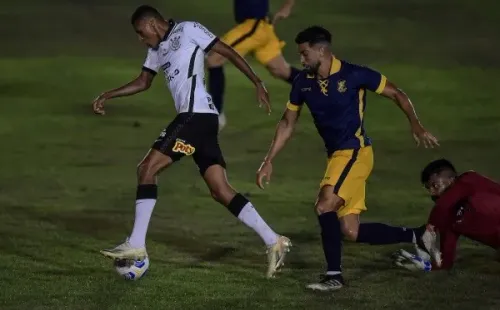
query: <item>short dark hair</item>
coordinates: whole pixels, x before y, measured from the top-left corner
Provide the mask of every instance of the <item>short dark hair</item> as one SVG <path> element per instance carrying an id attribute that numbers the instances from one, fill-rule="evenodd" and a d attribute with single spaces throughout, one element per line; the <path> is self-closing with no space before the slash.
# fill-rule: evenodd
<path id="1" fill-rule="evenodd" d="M 298 33 L 295 39 L 295 43 L 298 44 L 309 43 L 309 45 L 313 45 L 319 43 L 325 43 L 330 44 L 332 39 L 331 33 L 323 27 L 319 26 L 312 26 L 305 29 Z"/>
<path id="2" fill-rule="evenodd" d="M 457 172 L 455 168 L 451 162 L 448 160 L 443 158 L 441 159 L 435 160 L 426 165 L 426 167 L 422 170 L 421 175 L 421 184 L 425 184 L 429 181 L 430 177 L 434 174 L 438 174 L 444 171 L 450 171 L 454 173 L 452 174 L 456 174 Z"/>
<path id="3" fill-rule="evenodd" d="M 162 15 L 154 7 L 147 5 L 140 5 L 134 12 L 131 17 L 131 24 L 135 24 L 137 21 L 146 17 L 152 17 L 156 19 L 164 19 Z"/>

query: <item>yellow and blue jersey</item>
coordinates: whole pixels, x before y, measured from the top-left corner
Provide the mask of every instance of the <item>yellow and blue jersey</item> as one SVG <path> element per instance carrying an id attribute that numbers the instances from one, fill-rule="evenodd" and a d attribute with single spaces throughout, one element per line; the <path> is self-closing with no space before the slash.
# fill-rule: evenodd
<path id="1" fill-rule="evenodd" d="M 372 91 L 380 94 L 384 89 L 386 82 L 386 77 L 380 73 L 372 69 L 333 58 L 329 76 L 324 79 L 319 79 L 314 75 L 303 72 L 295 79 L 287 105 L 288 109 L 296 111 L 300 109 L 302 105 L 306 104 L 310 111 L 319 134 L 322 138 L 329 156 L 335 152 L 340 150 L 359 149 L 371 145 L 371 140 L 364 129 L 364 115 L 366 107 L 366 90 Z"/>
<path id="2" fill-rule="evenodd" d="M 269 0 L 233 0 L 234 17 L 237 23 L 241 23 L 248 19 L 252 19 L 259 20 L 265 19 L 268 15 L 269 11 Z"/>

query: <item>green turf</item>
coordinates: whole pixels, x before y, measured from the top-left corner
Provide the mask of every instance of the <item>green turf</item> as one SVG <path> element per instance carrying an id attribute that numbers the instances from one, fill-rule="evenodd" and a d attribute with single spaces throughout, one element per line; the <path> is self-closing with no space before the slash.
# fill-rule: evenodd
<path id="1" fill-rule="evenodd" d="M 255 172 L 268 147 L 288 93 L 288 86 L 273 79 L 255 63 L 255 67 L 268 84 L 275 111 L 270 117 L 256 107 L 250 83 L 232 67 L 227 67 L 228 90 L 226 107 L 229 123 L 221 137 L 232 185 L 248 195 L 263 216 L 278 231 L 291 237 L 295 245 L 283 274 L 274 281 L 264 280 L 265 258 L 260 239 L 209 198 L 207 189 L 189 158 L 166 171 L 160 180 L 160 196 L 150 227 L 148 246 L 152 264 L 149 275 L 137 283 L 124 282 L 115 275 L 110 261 L 101 257 L 97 250 L 120 243 L 131 228 L 134 210 L 135 166 L 174 113 L 170 97 L 159 78 L 150 92 L 109 103 L 107 117 L 92 115 L 89 102 L 102 91 L 128 81 L 137 74 L 145 55 L 127 21 L 137 1 L 57 1 L 24 1 L 2 4 L 0 34 L 4 40 L 0 52 L 0 134 L 1 146 L 0 199 L 0 309 L 440 309 L 498 309 L 500 305 L 499 285 L 500 263 L 494 261 L 494 251 L 472 242 L 461 241 L 456 269 L 449 273 L 413 274 L 393 269 L 387 255 L 402 246 L 375 247 L 345 244 L 343 265 L 349 286 L 334 294 L 315 294 L 305 291 L 304 285 L 318 278 L 324 266 L 316 219 L 312 207 L 325 164 L 321 141 L 315 132 L 308 113 L 304 113 L 293 140 L 275 161 L 273 181 L 267 191 L 259 191 L 253 183 Z M 300 0 L 292 17 L 277 26 L 278 34 L 289 42 L 284 51 L 291 62 L 298 63 L 292 36 L 300 29 L 313 23 L 323 24 L 334 32 L 337 56 L 379 69 L 411 95 L 425 126 L 441 139 L 442 148 L 435 150 L 415 149 L 404 117 L 391 102 L 369 94 L 366 129 L 374 141 L 376 163 L 367 191 L 368 209 L 362 219 L 417 226 L 425 221 L 431 204 L 417 181 L 419 170 L 428 160 L 447 155 L 461 169 L 474 169 L 500 180 L 500 166 L 497 162 L 500 115 L 496 93 L 500 71 L 497 2 L 484 0 L 480 4 L 469 1 L 356 1 Z M 185 0 L 174 4 L 164 0 L 160 6 L 164 11 L 182 19 L 199 20 L 220 35 L 232 25 L 230 1 Z M 273 1 L 274 10 L 280 1 Z"/>

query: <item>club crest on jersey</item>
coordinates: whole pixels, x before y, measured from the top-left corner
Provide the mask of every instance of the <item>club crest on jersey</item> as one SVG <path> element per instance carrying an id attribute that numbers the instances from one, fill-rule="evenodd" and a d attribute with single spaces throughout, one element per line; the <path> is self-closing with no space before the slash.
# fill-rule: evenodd
<path id="1" fill-rule="evenodd" d="M 456 213 L 456 221 L 457 223 L 461 223 L 463 219 L 465 210 L 465 207 L 463 206 L 459 206 Z"/>
<path id="2" fill-rule="evenodd" d="M 345 80 L 339 80 L 337 84 L 337 89 L 339 93 L 343 93 L 347 91 L 346 82 Z"/>
<path id="3" fill-rule="evenodd" d="M 185 141 L 178 139 L 177 139 L 174 146 L 173 145 L 172 151 L 175 152 L 182 153 L 188 156 L 192 155 L 195 151 L 195 147 L 192 146 L 192 145 L 185 143 Z"/>
<path id="4" fill-rule="evenodd" d="M 173 51 L 177 51 L 180 47 L 181 45 L 180 40 L 180 36 L 176 36 L 170 40 L 170 47 Z"/>

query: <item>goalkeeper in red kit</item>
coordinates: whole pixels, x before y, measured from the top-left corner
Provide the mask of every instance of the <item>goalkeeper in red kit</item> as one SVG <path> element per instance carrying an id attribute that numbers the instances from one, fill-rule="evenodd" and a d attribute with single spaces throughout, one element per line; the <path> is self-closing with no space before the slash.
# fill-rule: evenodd
<path id="1" fill-rule="evenodd" d="M 458 238 L 463 236 L 481 243 L 496 250 L 500 250 L 500 184 L 474 171 L 467 171 L 459 175 L 451 162 L 445 159 L 441 159 L 429 163 L 423 170 L 421 174 L 421 182 L 426 187 L 435 203 L 428 220 L 428 228 L 439 234 L 440 238 L 440 259 L 434 260 L 431 268 L 428 257 L 420 251 L 416 255 L 411 254 L 400 249 L 400 256 L 396 255 L 396 264 L 401 267 L 412 270 L 450 269 L 454 263 Z"/>

